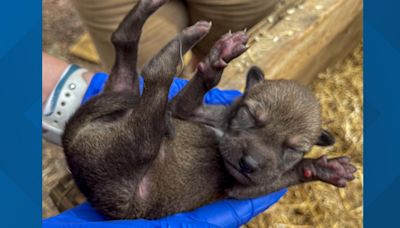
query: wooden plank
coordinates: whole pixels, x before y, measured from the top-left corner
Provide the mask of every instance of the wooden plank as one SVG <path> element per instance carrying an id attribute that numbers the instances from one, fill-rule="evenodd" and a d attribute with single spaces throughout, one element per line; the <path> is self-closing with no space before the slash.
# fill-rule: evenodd
<path id="1" fill-rule="evenodd" d="M 250 49 L 240 57 L 232 62 L 226 69 L 219 85 L 219 88 L 243 90 L 245 82 L 245 73 L 251 65 L 257 65 L 263 69 L 268 79 L 293 79 L 305 84 L 309 83 L 315 75 L 324 70 L 329 66 L 344 58 L 352 50 L 362 37 L 362 18 L 363 0 L 301 0 L 297 1 L 289 1 L 292 6 L 294 2 L 298 4 L 288 10 L 286 6 L 284 13 L 267 18 L 259 23 L 249 31 L 251 38 L 249 42 Z"/>

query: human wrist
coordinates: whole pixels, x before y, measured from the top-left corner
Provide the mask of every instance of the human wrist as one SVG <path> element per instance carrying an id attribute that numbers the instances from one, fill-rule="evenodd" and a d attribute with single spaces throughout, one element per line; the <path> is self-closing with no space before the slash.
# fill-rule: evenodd
<path id="1" fill-rule="evenodd" d="M 45 103 L 48 99 L 50 95 L 55 88 L 61 77 L 65 72 L 70 65 L 70 64 L 64 61 L 54 57 L 48 54 L 43 52 L 42 55 L 42 100 L 43 108 Z M 89 84 L 94 74 L 95 73 L 87 71 L 82 77 L 85 81 Z"/>
<path id="2" fill-rule="evenodd" d="M 68 63 L 49 55 L 43 52 L 42 57 L 42 103 L 44 103 L 48 98 L 58 82 L 60 77 L 68 66 Z"/>
<path id="3" fill-rule="evenodd" d="M 93 73 L 89 73 L 86 69 L 80 67 L 74 64 L 69 64 L 64 70 L 58 78 L 58 80 L 50 94 L 48 96 L 43 105 L 42 127 L 43 131 L 43 137 L 47 140 L 61 146 L 61 137 L 66 123 L 73 113 L 78 109 L 87 90 L 92 77 L 93 77 Z"/>

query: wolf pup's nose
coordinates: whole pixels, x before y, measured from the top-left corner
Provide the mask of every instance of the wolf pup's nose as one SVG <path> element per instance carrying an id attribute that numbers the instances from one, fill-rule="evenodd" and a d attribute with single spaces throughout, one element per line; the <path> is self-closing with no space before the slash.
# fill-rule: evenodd
<path id="1" fill-rule="evenodd" d="M 240 171 L 244 173 L 252 173 L 257 170 L 259 166 L 258 167 L 258 162 L 249 155 L 245 155 L 240 159 L 239 163 Z"/>

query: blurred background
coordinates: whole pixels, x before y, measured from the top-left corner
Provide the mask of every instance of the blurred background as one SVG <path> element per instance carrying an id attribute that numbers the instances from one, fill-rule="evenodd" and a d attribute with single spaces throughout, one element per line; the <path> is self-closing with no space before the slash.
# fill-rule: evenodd
<path id="1" fill-rule="evenodd" d="M 307 83 L 321 102 L 323 114 L 324 126 L 333 132 L 337 141 L 335 145 L 326 149 L 314 148 L 308 157 L 316 157 L 326 153 L 330 156 L 349 156 L 357 167 L 356 180 L 348 184 L 346 188 L 340 189 L 321 183 L 312 183 L 290 188 L 288 192 L 278 203 L 262 214 L 251 221 L 247 226 L 252 227 L 362 227 L 363 206 L 362 202 L 363 174 L 362 156 L 363 140 L 363 47 L 361 37 L 359 37 L 343 57 L 329 64 L 321 70 Z M 101 70 L 100 62 L 94 47 L 77 14 L 72 5 L 70 0 L 43 0 L 43 51 L 71 63 L 75 63 L 94 72 Z M 55 215 L 80 203 L 85 200 L 76 187 L 68 171 L 61 148 L 44 141 L 42 153 L 43 159 L 42 167 L 43 171 L 43 193 L 42 214 L 43 218 Z M 257 42 L 263 45 L 278 43 L 276 37 L 261 36 L 262 32 L 257 33 L 260 28 L 255 28 L 251 34 L 253 38 L 251 42 Z M 293 8 L 287 7 L 280 10 L 279 15 L 285 14 L 284 20 L 290 21 L 295 10 L 302 9 L 302 4 L 306 5 L 308 1 L 297 1 L 297 6 Z M 248 65 L 248 55 L 233 64 L 241 71 Z M 324 0 L 323 2 L 339 4 L 339 0 Z M 266 16 L 266 21 L 273 24 L 275 19 Z M 255 52 L 259 51 L 261 56 L 266 51 L 262 48 L 258 48 Z M 323 11 L 319 5 L 315 5 L 314 9 Z"/>

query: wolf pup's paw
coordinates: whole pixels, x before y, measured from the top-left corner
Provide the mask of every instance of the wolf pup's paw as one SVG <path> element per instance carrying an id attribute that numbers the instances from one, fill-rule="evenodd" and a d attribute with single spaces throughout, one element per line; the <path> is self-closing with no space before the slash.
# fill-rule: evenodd
<path id="1" fill-rule="evenodd" d="M 307 167 L 303 169 L 304 178 L 315 178 L 319 180 L 324 182 L 329 183 L 338 187 L 345 187 L 348 182 L 354 179 L 354 174 L 357 170 L 355 166 L 350 163 L 350 159 L 347 157 L 339 157 L 331 159 L 328 159 L 326 155 L 325 155 L 315 160 L 313 160 L 312 167 Z"/>
<path id="2" fill-rule="evenodd" d="M 209 89 L 217 85 L 220 80 L 222 73 L 223 69 L 227 66 L 229 62 L 240 55 L 247 50 L 246 44 L 248 40 L 248 36 L 245 32 L 241 31 L 240 32 L 232 33 L 230 32 L 222 36 L 214 45 L 211 49 L 207 57 L 203 61 L 199 63 L 197 69 L 201 73 L 205 83 Z"/>

